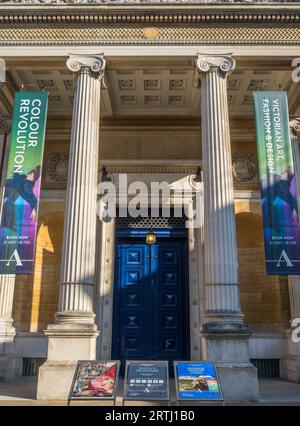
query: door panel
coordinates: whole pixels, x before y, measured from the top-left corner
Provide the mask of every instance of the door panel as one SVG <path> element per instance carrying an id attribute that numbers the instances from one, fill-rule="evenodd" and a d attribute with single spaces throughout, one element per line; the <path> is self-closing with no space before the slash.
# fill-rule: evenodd
<path id="1" fill-rule="evenodd" d="M 166 359 L 171 361 L 177 359 L 189 359 L 189 335 L 188 292 L 186 256 L 187 248 L 185 239 L 167 240 L 158 237 L 157 244 L 152 246 L 146 245 L 143 241 L 139 242 L 135 239 L 119 241 L 117 245 L 116 272 L 114 291 L 113 333 L 112 358 L 123 361 L 127 359 Z"/>
<path id="2" fill-rule="evenodd" d="M 149 251 L 147 246 L 142 244 L 121 244 L 118 248 L 117 253 L 119 266 L 118 271 L 117 283 L 118 289 L 114 301 L 118 307 L 119 312 L 114 321 L 118 322 L 118 326 L 119 330 L 117 340 L 113 343 L 119 351 L 119 358 L 139 358 L 144 359 L 146 355 L 146 349 L 148 345 L 148 339 L 145 333 L 145 328 L 147 321 L 147 313 L 145 307 L 145 303 L 149 298 L 149 286 L 148 282 L 150 278 L 148 256 L 149 258 Z"/>
<path id="3" fill-rule="evenodd" d="M 186 326 L 187 316 L 186 308 L 187 304 L 187 291 L 185 267 L 185 251 L 186 245 L 183 241 L 170 243 L 162 241 L 155 247 L 158 259 L 158 274 L 157 285 L 155 291 L 157 295 L 158 305 L 158 313 L 157 311 L 158 325 L 156 331 L 159 341 L 157 356 L 159 358 L 172 360 L 184 358 L 187 351 L 186 347 L 188 343 Z"/>

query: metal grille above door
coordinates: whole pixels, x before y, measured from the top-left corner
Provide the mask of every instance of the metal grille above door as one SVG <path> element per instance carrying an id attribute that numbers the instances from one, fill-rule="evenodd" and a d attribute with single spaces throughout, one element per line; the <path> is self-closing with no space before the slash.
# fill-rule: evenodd
<path id="1" fill-rule="evenodd" d="M 116 226 L 118 229 L 135 228 L 167 228 L 178 229 L 185 228 L 185 223 L 187 219 L 183 211 L 182 217 L 174 217 L 174 211 L 171 210 L 170 217 L 162 217 L 161 213 L 159 217 L 151 217 L 149 212 L 149 217 L 139 217 L 135 218 L 131 217 L 118 217 L 118 213 L 116 220 Z"/>

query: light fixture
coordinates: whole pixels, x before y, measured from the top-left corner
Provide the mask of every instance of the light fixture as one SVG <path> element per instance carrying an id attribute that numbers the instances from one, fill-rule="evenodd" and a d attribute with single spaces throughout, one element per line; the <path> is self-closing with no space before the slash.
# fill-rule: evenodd
<path id="1" fill-rule="evenodd" d="M 151 245 L 157 244 L 156 243 L 156 236 L 151 230 L 147 233 L 146 238 L 146 244 Z"/>

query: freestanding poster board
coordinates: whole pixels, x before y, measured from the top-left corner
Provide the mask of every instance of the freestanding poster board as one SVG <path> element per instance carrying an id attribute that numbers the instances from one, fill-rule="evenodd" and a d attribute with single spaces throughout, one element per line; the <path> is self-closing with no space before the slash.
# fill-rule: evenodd
<path id="1" fill-rule="evenodd" d="M 220 383 L 216 366 L 214 362 L 188 361 L 175 361 L 174 364 L 175 377 L 177 400 L 224 401 Z"/>
<path id="2" fill-rule="evenodd" d="M 160 400 L 169 401 L 169 386 L 168 361 L 126 361 L 126 366 L 124 382 L 124 400 Z"/>
<path id="3" fill-rule="evenodd" d="M 85 361 L 78 361 L 75 372 L 69 396 L 69 400 L 94 400 L 98 399 L 111 400 L 115 400 L 118 384 L 120 361 L 102 361 L 89 360 Z"/>

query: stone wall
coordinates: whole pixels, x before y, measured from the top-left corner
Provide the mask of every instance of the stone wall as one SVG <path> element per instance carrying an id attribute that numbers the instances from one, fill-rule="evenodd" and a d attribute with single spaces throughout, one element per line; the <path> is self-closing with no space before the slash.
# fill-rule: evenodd
<path id="1" fill-rule="evenodd" d="M 41 203 L 41 210 L 37 240 L 36 257 L 34 271 L 33 275 L 18 276 L 16 280 L 13 311 L 13 317 L 17 331 L 26 331 L 35 332 L 45 330 L 48 324 L 53 322 L 55 312 L 57 311 L 58 295 L 58 288 L 60 264 L 63 223 L 63 213 L 50 210 L 55 210 L 54 203 Z"/>
<path id="2" fill-rule="evenodd" d="M 265 273 L 265 265 L 263 239 L 262 219 L 259 215 L 249 212 L 236 214 L 238 246 L 240 287 L 241 291 L 241 303 L 242 311 L 245 316 L 245 322 L 251 327 L 254 332 L 282 332 L 288 328 L 288 323 L 290 316 L 289 306 L 288 285 L 286 276 L 267 276 Z"/>

